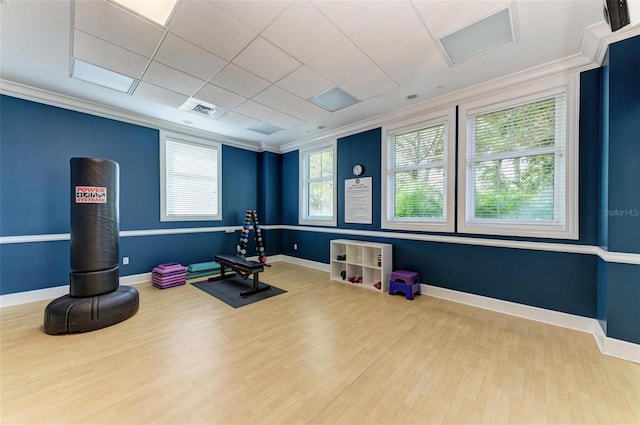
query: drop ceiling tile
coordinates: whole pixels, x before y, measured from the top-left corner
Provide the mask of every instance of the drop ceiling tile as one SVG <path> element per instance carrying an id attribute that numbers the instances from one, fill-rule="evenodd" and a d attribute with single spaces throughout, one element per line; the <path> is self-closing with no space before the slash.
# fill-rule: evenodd
<path id="1" fill-rule="evenodd" d="M 344 33 L 349 35 L 373 21 L 398 5 L 398 3 L 393 1 L 315 1 L 312 3 Z"/>
<path id="2" fill-rule="evenodd" d="M 269 107 L 253 101 L 249 99 L 248 101 L 239 106 L 234 108 L 235 112 L 255 118 L 261 121 L 268 121 L 269 118 L 278 114 L 278 111 Z"/>
<path id="3" fill-rule="evenodd" d="M 285 111 L 288 114 L 303 120 L 304 121 L 309 121 L 321 117 L 326 116 L 330 114 L 330 112 L 311 103 L 307 101 L 305 101 L 292 107 Z"/>
<path id="4" fill-rule="evenodd" d="M 228 109 L 233 109 L 245 102 L 246 98 L 217 86 L 210 84 L 205 84 L 207 85 L 197 92 L 194 97 L 220 107 Z"/>
<path id="5" fill-rule="evenodd" d="M 390 77 L 377 67 L 375 67 L 369 71 L 354 78 L 339 86 L 340 88 L 360 99 L 365 100 L 376 96 L 399 86 Z"/>
<path id="6" fill-rule="evenodd" d="M 303 99 L 277 86 L 273 85 L 256 96 L 253 97 L 253 100 L 278 110 L 283 111 L 296 104 L 300 103 Z"/>
<path id="7" fill-rule="evenodd" d="M 141 77 L 149 61 L 149 59 L 78 30 L 74 31 L 73 57 L 81 60 L 136 79 Z"/>
<path id="8" fill-rule="evenodd" d="M 228 0 L 226 1 L 211 1 L 212 4 L 244 24 L 256 32 L 260 32 L 278 16 L 291 1 L 276 1 L 272 0 L 266 1 L 246 1 Z"/>
<path id="9" fill-rule="evenodd" d="M 417 46 L 417 51 L 422 53 L 419 55 L 410 53 L 400 56 L 380 65 L 383 70 L 400 85 L 404 85 L 413 82 L 417 79 L 442 70 L 447 68 L 448 65 L 441 52 L 431 40 L 425 40 Z"/>
<path id="10" fill-rule="evenodd" d="M 418 48 L 427 40 L 432 41 L 420 19 L 407 1 L 385 16 L 352 35 L 351 40 L 368 56 L 379 65 L 400 56 L 419 52 Z"/>
<path id="11" fill-rule="evenodd" d="M 230 111 L 223 116 L 216 121 L 218 121 L 227 125 L 243 128 L 247 128 L 260 123 L 260 121 L 246 116 L 232 111 Z"/>
<path id="12" fill-rule="evenodd" d="M 368 57 L 349 40 L 345 39 L 320 55 L 309 63 L 310 67 L 336 84 L 340 84 L 370 70 L 376 66 Z"/>
<path id="13" fill-rule="evenodd" d="M 228 62 L 221 58 L 173 34 L 168 33 L 154 57 L 154 60 L 203 80 L 207 81 L 222 69 Z"/>
<path id="14" fill-rule="evenodd" d="M 74 25 L 77 29 L 149 58 L 151 58 L 164 34 L 164 30 L 157 26 L 105 0 L 95 1 L 76 1 Z"/>
<path id="15" fill-rule="evenodd" d="M 141 81 L 138 85 L 133 94 L 134 97 L 175 108 L 179 108 L 189 97 L 146 82 Z"/>
<path id="16" fill-rule="evenodd" d="M 299 67 L 302 64 L 266 40 L 261 37 L 258 37 L 232 61 L 233 63 L 273 83 L 281 79 Z"/>
<path id="17" fill-rule="evenodd" d="M 308 99 L 316 95 L 326 91 L 332 88 L 334 84 L 326 78 L 320 75 L 307 66 L 302 66 L 292 73 L 278 82 L 277 85 L 304 99 Z"/>
<path id="18" fill-rule="evenodd" d="M 170 23 L 169 30 L 184 39 L 226 60 L 230 60 L 234 57 L 256 36 L 255 32 L 209 3 L 201 0 L 181 2 L 180 8 Z"/>
<path id="19" fill-rule="evenodd" d="M 509 0 L 487 0 L 481 1 L 463 0 L 459 0 L 454 2 L 440 1 L 421 2 L 421 1 L 414 2 L 415 7 L 429 29 L 434 38 L 440 38 L 489 16 L 507 7 L 513 2 Z M 454 15 L 456 19 L 448 19 Z"/>
<path id="20" fill-rule="evenodd" d="M 150 83 L 187 96 L 190 96 L 206 83 L 205 82 L 190 75 L 174 69 L 155 61 L 153 61 L 143 76 L 143 80 Z"/>
<path id="21" fill-rule="evenodd" d="M 344 38 L 343 34 L 323 15 L 310 3 L 298 1 L 292 3 L 278 18 L 263 31 L 262 36 L 269 40 L 303 63 L 307 62 Z"/>
<path id="22" fill-rule="evenodd" d="M 211 83 L 248 98 L 252 97 L 260 92 L 270 86 L 271 83 L 231 63 L 229 63 L 226 67 L 211 80 Z"/>
<path id="23" fill-rule="evenodd" d="M 280 113 L 276 115 L 269 118 L 268 122 L 284 129 L 288 129 L 305 122 L 288 114 Z"/>

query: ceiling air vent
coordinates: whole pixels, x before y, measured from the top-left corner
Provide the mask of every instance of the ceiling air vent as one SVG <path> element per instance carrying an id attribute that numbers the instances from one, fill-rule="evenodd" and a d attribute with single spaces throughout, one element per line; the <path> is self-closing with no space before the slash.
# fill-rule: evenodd
<path id="1" fill-rule="evenodd" d="M 216 111 L 216 109 L 215 108 L 211 108 L 207 106 L 201 104 L 197 104 L 190 110 L 201 113 L 205 115 L 214 115 Z"/>
<path id="2" fill-rule="evenodd" d="M 181 105 L 179 109 L 204 115 L 210 118 L 217 119 L 224 115 L 228 110 L 203 101 L 195 98 L 191 97 Z"/>

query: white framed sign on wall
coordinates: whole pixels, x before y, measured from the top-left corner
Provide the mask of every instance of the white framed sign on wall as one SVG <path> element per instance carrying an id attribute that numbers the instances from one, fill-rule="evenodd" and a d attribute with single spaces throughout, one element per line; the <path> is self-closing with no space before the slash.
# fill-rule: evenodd
<path id="1" fill-rule="evenodd" d="M 362 177 L 364 178 L 345 179 L 345 223 L 368 224 L 372 224 L 372 177 Z"/>

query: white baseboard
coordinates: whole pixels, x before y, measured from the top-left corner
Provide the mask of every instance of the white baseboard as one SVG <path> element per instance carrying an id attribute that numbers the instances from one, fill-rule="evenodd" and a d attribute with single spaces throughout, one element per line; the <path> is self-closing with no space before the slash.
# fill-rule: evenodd
<path id="1" fill-rule="evenodd" d="M 480 308 L 510 315 L 579 331 L 583 332 L 592 333 L 595 319 L 564 313 L 531 306 L 463 292 L 448 289 L 430 285 L 422 284 L 421 289 L 423 294 Z"/>
<path id="2" fill-rule="evenodd" d="M 0 308 L 5 307 L 38 301 L 54 299 L 69 294 L 69 284 L 60 286 L 42 289 L 3 295 L 0 296 Z M 151 273 L 144 273 L 120 277 L 119 281 L 121 285 L 134 285 L 151 281 Z"/>
<path id="3" fill-rule="evenodd" d="M 330 272 L 330 265 L 328 264 L 318 262 L 299 258 L 285 255 L 276 255 L 268 258 L 270 261 L 275 262 L 280 261 L 301 266 L 326 272 Z"/>
<path id="4" fill-rule="evenodd" d="M 539 322 L 592 334 L 601 353 L 610 356 L 634 362 L 640 364 L 640 345 L 608 337 L 604 333 L 597 319 L 589 318 L 506 301 L 491 298 L 424 284 L 420 287 L 423 294 L 451 301 Z"/>
<path id="5" fill-rule="evenodd" d="M 640 344 L 636 344 L 608 337 L 604 333 L 598 322 L 595 322 L 593 334 L 594 338 L 600 350 L 603 354 L 637 363 L 640 363 Z"/>

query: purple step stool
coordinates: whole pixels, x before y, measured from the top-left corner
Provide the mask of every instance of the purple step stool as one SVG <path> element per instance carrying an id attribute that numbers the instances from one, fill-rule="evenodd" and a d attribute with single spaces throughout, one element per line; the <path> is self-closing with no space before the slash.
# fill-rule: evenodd
<path id="1" fill-rule="evenodd" d="M 420 283 L 420 274 L 416 272 L 404 270 L 398 270 L 391 273 L 390 279 L 389 294 L 392 295 L 399 291 L 404 294 L 408 300 L 413 300 L 415 294 L 421 294 Z"/>
<path id="2" fill-rule="evenodd" d="M 175 286 L 184 285 L 186 282 L 186 267 L 176 263 L 165 263 L 154 268 L 152 272 L 152 282 L 153 286 L 158 288 L 163 289 Z"/>

